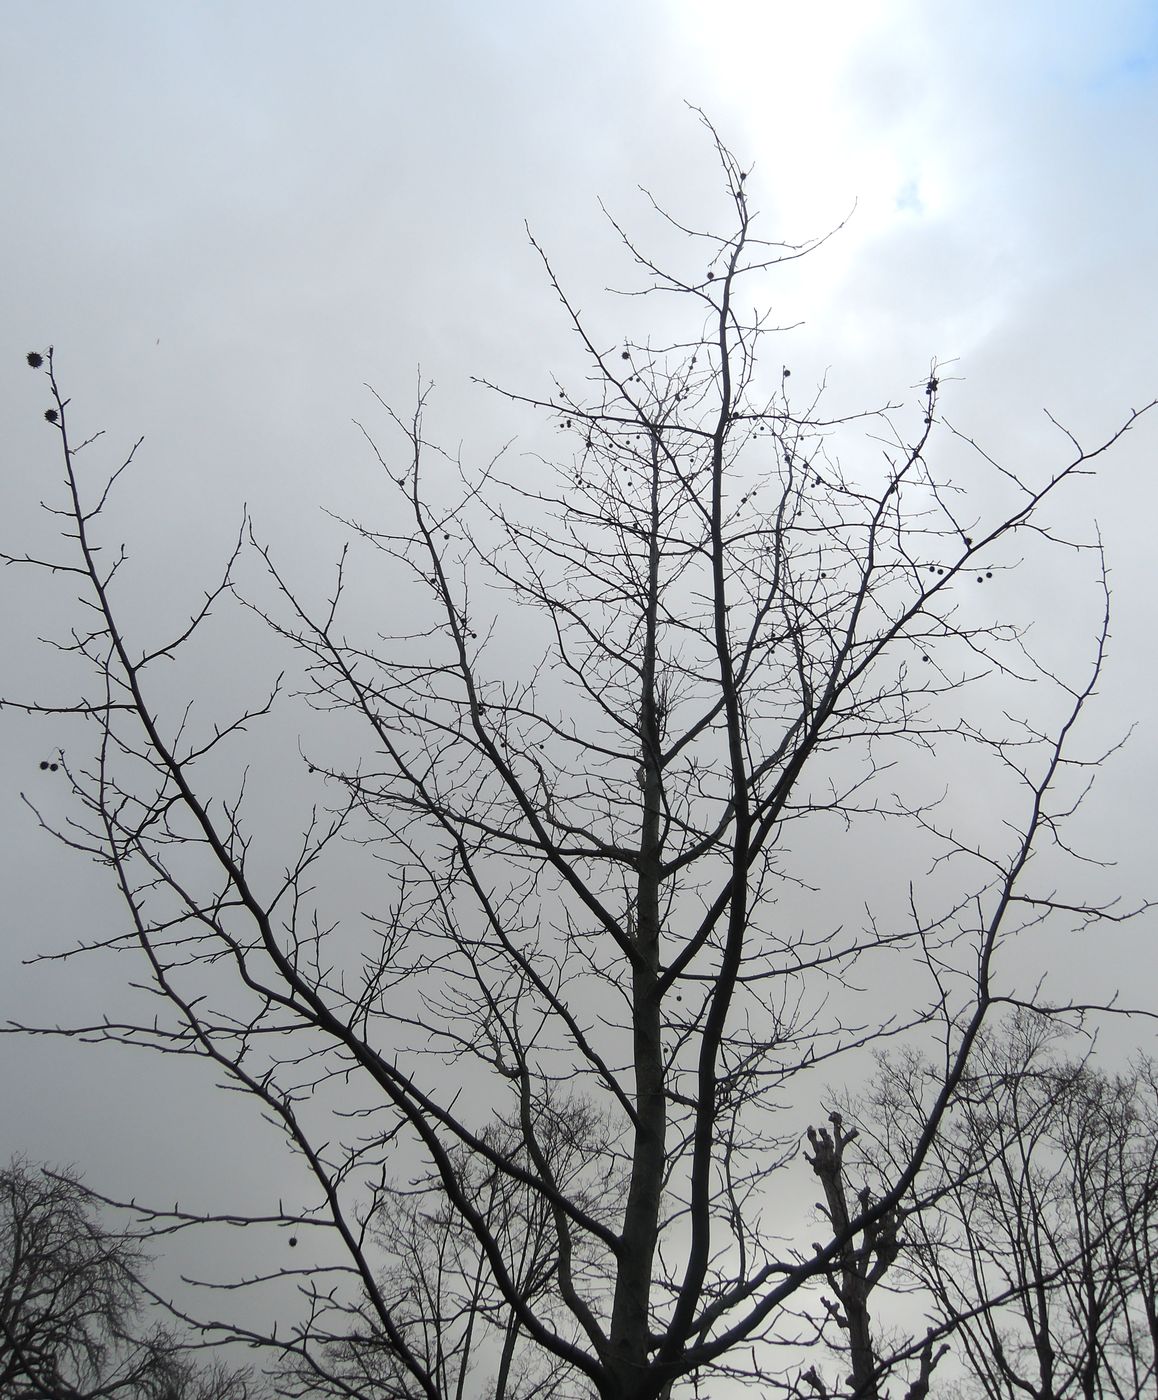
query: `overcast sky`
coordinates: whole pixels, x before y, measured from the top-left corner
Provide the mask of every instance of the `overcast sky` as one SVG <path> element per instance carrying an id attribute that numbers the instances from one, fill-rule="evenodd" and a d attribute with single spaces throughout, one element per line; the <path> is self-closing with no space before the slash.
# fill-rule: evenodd
<path id="1" fill-rule="evenodd" d="M 122 516 L 143 570 L 182 607 L 210 577 L 247 501 L 266 537 L 303 555 L 325 530 L 320 508 L 354 509 L 367 462 L 352 418 L 369 413 L 365 381 L 401 405 L 411 399 L 418 366 L 438 384 L 434 413 L 442 436 L 484 456 L 522 425 L 469 380 L 477 374 L 535 392 L 568 339 L 523 229 L 527 221 L 578 298 L 614 339 L 616 309 L 599 290 L 621 273 L 597 200 L 634 228 L 648 226 L 638 184 L 691 218 L 717 195 L 718 175 L 688 102 L 702 107 L 746 164 L 768 236 L 798 241 L 849 221 L 820 253 L 768 287 L 775 320 L 805 323 L 783 342 L 784 361 L 807 380 L 827 374 L 837 409 L 909 395 L 934 358 L 957 360 L 941 407 L 958 425 L 1020 462 L 1054 445 L 1044 407 L 1092 442 L 1158 393 L 1158 9 L 1151 0 L 962 4 L 507 0 L 437 3 L 168 0 L 8 0 L 0 49 L 0 162 L 6 191 L 0 288 L 0 532 L 4 548 L 22 548 L 42 490 L 59 476 L 41 381 L 22 364 L 25 351 L 55 344 L 59 372 L 83 431 L 107 428 L 110 459 L 145 433 L 142 484 Z M 241 1124 L 242 1108 L 203 1093 L 187 1074 L 48 1042 L 2 1043 L 0 1151 L 81 1164 L 97 1184 L 146 1192 L 157 1180 L 186 1191 L 201 1142 Z M 1073 509 L 1099 519 L 1112 564 L 1117 619 L 1100 723 L 1107 734 L 1140 722 L 1127 756 L 1104 780 L 1095 811 L 1132 892 L 1152 872 L 1158 729 L 1153 713 L 1155 476 L 1158 423 L 1133 433 Z M 53 737 L 5 714 L 0 731 L 5 909 L 0 955 L 0 1017 L 89 1015 L 100 984 L 61 968 L 22 973 L 18 962 L 117 914 L 101 880 L 38 833 L 18 794 L 40 792 L 38 763 Z M 42 630 L 36 580 L 5 571 L 2 690 L 27 693 L 43 676 L 28 636 Z M 1095 969 L 1143 1000 L 1158 971 L 1152 922 Z M 1039 598 L 1046 632 L 1065 637 L 1067 599 Z"/>

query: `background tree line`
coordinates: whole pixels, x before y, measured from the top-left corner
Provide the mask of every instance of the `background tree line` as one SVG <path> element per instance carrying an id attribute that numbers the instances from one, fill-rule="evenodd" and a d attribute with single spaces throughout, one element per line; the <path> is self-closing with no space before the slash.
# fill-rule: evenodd
<path id="1" fill-rule="evenodd" d="M 1022 1015 L 984 1043 L 957 1095 L 930 1165 L 893 1215 L 843 1254 L 828 1272 L 824 1349 L 868 1358 L 861 1393 L 879 1393 L 891 1368 L 888 1320 L 899 1309 L 926 1317 L 930 1355 L 949 1352 L 954 1394 L 982 1397 L 1027 1395 L 1039 1400 L 1148 1395 L 1158 1379 L 1158 1083 L 1149 1060 L 1118 1076 L 1101 1070 L 1046 1020 Z M 159 1400 L 244 1400 L 256 1387 L 244 1370 L 196 1363 L 171 1328 L 141 1322 L 157 1312 L 139 1236 L 116 1228 L 76 1177 L 14 1161 L 0 1177 L 0 1395 L 78 1399 L 122 1395 Z M 519 1400 L 569 1393 L 562 1373 L 526 1373 L 517 1318 L 490 1280 L 476 1239 L 449 1208 L 429 1214 L 419 1193 L 401 1194 L 375 1221 L 395 1260 L 389 1282 L 408 1330 L 444 1394 Z M 930 1066 L 910 1054 L 883 1061 L 872 1091 L 811 1135 L 811 1164 L 825 1190 L 824 1213 L 848 1219 L 889 1182 L 892 1162 L 908 1154 Z M 359 1311 L 329 1347 L 325 1367 L 283 1366 L 257 1383 L 257 1391 L 288 1395 L 408 1395 L 416 1393 L 404 1365 L 365 1311 Z M 488 1184 L 492 1217 L 519 1247 L 527 1296 L 548 1291 L 556 1265 L 548 1222 L 531 1193 L 511 1191 L 494 1172 Z M 797 1393 L 830 1393 L 815 1364 L 801 1367 Z"/>

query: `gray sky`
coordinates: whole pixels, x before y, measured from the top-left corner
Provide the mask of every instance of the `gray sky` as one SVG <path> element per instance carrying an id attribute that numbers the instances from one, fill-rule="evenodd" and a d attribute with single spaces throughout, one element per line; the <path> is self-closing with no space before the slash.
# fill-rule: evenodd
<path id="1" fill-rule="evenodd" d="M 784 340 L 783 358 L 806 383 L 828 374 L 834 411 L 910 394 L 934 356 L 956 360 L 944 414 L 1013 461 L 1032 462 L 1057 441 L 1042 408 L 1093 441 L 1158 392 L 1158 181 L 1158 13 L 1151 0 L 958 5 L 648 0 L 439 4 L 46 0 L 5 6 L 0 68 L 0 160 L 7 197 L 0 296 L 0 518 L 5 548 L 37 529 L 36 498 L 58 475 L 41 387 L 22 355 L 51 341 L 80 425 L 106 429 L 110 459 L 145 433 L 141 473 L 121 516 L 143 581 L 142 616 L 164 591 L 179 612 L 210 579 L 247 501 L 264 535 L 308 568 L 334 537 L 319 508 L 355 509 L 372 479 L 352 417 L 370 414 L 364 381 L 404 406 L 418 370 L 436 380 L 438 434 L 486 457 L 510 434 L 537 430 L 468 382 L 474 373 L 534 392 L 569 342 L 523 229 L 525 219 L 612 339 L 617 311 L 598 291 L 622 273 L 596 201 L 646 231 L 642 182 L 675 211 L 694 216 L 716 192 L 711 154 L 684 101 L 702 106 L 753 172 L 751 186 L 771 237 L 806 239 L 855 212 L 838 238 L 768 287 L 777 321 L 806 323 Z M 0 1159 L 12 1151 L 84 1165 L 95 1182 L 173 1195 L 221 1172 L 252 1193 L 269 1181 L 267 1163 L 204 1153 L 204 1140 L 243 1132 L 243 1107 L 208 1093 L 187 1070 L 46 1042 L 5 1042 L 0 1089 Z M 1072 508 L 1102 526 L 1113 570 L 1117 622 L 1098 728 L 1107 735 L 1140 721 L 1128 755 L 1104 776 L 1090 818 L 1121 862 L 1123 889 L 1138 890 L 1151 872 L 1158 732 L 1152 716 L 1154 475 L 1158 428 L 1135 433 Z M 67 969 L 18 971 L 18 960 L 117 913 L 100 873 L 68 860 L 34 826 L 17 793 L 44 791 L 36 764 L 53 739 L 7 714 L 0 730 L 6 919 L 0 955 L 0 1015 L 69 1020 L 105 991 Z M 27 639 L 42 630 L 37 579 L 4 574 L 4 691 L 35 689 L 53 674 Z M 1158 971 L 1152 924 L 1090 960 L 1090 978 L 1144 995 Z M 1071 639 L 1071 600 L 1063 584 L 1027 601 L 1059 655 Z"/>

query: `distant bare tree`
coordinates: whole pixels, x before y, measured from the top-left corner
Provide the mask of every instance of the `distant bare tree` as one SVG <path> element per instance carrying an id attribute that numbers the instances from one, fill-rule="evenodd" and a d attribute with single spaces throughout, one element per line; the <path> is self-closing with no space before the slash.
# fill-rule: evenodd
<path id="1" fill-rule="evenodd" d="M 59 756 L 74 806 L 50 828 L 110 869 L 129 914 L 122 936 L 93 933 L 88 951 L 134 949 L 154 1002 L 142 1015 L 63 1031 L 200 1058 L 276 1123 L 317 1184 L 314 1198 L 270 1212 L 272 1273 L 301 1284 L 308 1310 L 291 1335 L 207 1317 L 221 1332 L 266 1344 L 360 1398 L 404 1392 L 450 1400 L 483 1323 L 496 1349 L 479 1374 L 497 1375 L 507 1337 L 515 1370 L 548 1375 L 557 1395 L 653 1400 L 736 1377 L 785 1394 L 876 1394 L 888 1374 L 921 1395 L 937 1353 L 924 1336 L 883 1346 L 866 1309 L 902 1202 L 921 1172 L 997 999 L 1034 994 L 1000 977 L 993 955 L 1026 924 L 1065 931 L 1127 918 L 1130 911 L 1058 890 L 1058 859 L 1036 883 L 1035 847 L 1065 860 L 1063 832 L 1092 755 L 1074 751 L 1076 725 L 1099 680 L 1107 622 L 1091 623 L 1085 672 L 1054 676 L 981 586 L 1018 566 L 1020 551 L 1088 549 L 1104 597 L 1097 542 L 1066 544 L 1054 529 L 1049 503 L 1141 416 L 1090 448 L 1061 431 L 1059 460 L 1015 470 L 942 424 L 940 371 L 923 374 L 912 403 L 837 421 L 758 362 L 770 330 L 760 279 L 816 248 L 757 238 L 746 171 L 709 128 L 723 182 L 723 231 L 658 210 L 662 227 L 681 247 L 661 262 L 615 224 L 646 299 L 619 304 L 629 318 L 658 300 L 652 328 L 628 335 L 595 327 L 542 259 L 583 361 L 509 401 L 543 417 L 561 445 L 526 466 L 466 465 L 427 436 L 428 389 L 408 416 L 378 400 L 394 442 L 369 441 L 396 502 L 381 519 L 354 522 L 331 597 L 312 603 L 247 527 L 222 579 L 190 619 L 161 636 L 137 636 L 123 608 L 138 586 L 104 522 L 133 458 L 98 482 L 91 444 L 79 445 L 51 351 L 43 357 L 65 477 L 64 550 L 8 555 L 82 591 L 84 619 L 62 644 L 92 675 L 67 697 L 16 701 L 24 709 L 91 728 L 89 756 Z M 827 1223 L 815 1244 L 797 1149 L 819 1092 L 810 1076 L 905 1030 L 940 1040 L 942 1071 L 895 1177 L 873 1198 L 849 1195 L 819 1134 L 810 1159 L 825 1188 Z M 215 713 L 201 682 L 210 621 L 240 594 L 238 569 L 256 557 L 267 582 L 246 587 L 246 606 L 285 641 L 313 716 L 269 729 L 290 739 L 263 807 L 245 738 L 283 700 L 277 684 L 242 714 Z M 946 765 L 963 764 L 1002 814 L 974 835 L 935 800 Z M 338 854 L 368 860 L 356 892 L 325 877 Z M 286 814 L 304 785 L 313 785 L 293 847 L 277 849 Z M 559 1134 L 575 1119 L 599 1126 L 578 1157 L 561 1152 Z M 285 1269 L 274 1251 L 287 1230 L 317 1245 Z M 432 1334 L 413 1288 L 439 1269 Z M 853 1378 L 833 1380 L 820 1356 L 832 1336 Z M 346 586 L 368 561 L 380 572 L 364 604 Z M 860 423 L 870 441 L 838 456 L 838 434 Z M 387 1364 L 360 1370 L 371 1335 Z M 176 1230 L 200 1218 L 171 1211 L 155 1221 Z M 974 683 L 1000 677 L 999 706 Z"/>
<path id="2" fill-rule="evenodd" d="M 372 1222 L 378 1248 L 390 1262 L 378 1285 L 394 1299 L 397 1326 L 442 1394 L 457 1399 L 483 1393 L 497 1400 L 545 1400 L 571 1393 L 567 1371 L 556 1358 L 520 1347 L 522 1322 L 497 1289 L 478 1240 L 431 1180 L 416 1180 L 404 1188 L 386 1188 L 377 1202 Z M 342 1298 L 311 1289 L 310 1335 L 320 1341 L 328 1332 L 332 1344 L 308 1350 L 282 1380 L 282 1390 L 313 1397 L 326 1392 L 415 1396 L 422 1393 L 396 1350 L 384 1345 L 380 1323 L 362 1298 Z M 557 1245 L 547 1204 L 519 1181 L 459 1151 L 457 1169 L 481 1207 L 489 1232 L 502 1241 L 521 1300 L 550 1309 L 557 1263 Z M 540 1122 L 539 1131 L 559 1183 L 565 1188 L 584 1179 L 588 1153 L 607 1147 L 598 1122 L 573 1103 L 564 1119 Z M 599 1198 L 583 1199 L 584 1207 L 610 1223 L 623 1195 L 610 1181 Z M 516 1161 L 523 1149 L 520 1131 L 501 1126 L 491 1133 L 495 1150 Z M 484 1183 L 471 1179 L 479 1169 L 488 1173 Z"/>
<path id="3" fill-rule="evenodd" d="M 1158 1339 L 1153 1282 L 1158 1264 L 1158 1181 L 1155 1139 L 1158 1117 L 1152 1068 L 1143 1063 L 1123 1077 L 1106 1074 L 1087 1061 L 1064 1058 L 1065 1044 L 1051 1025 L 1022 1014 L 1006 1032 L 983 1039 L 901 1218 L 898 1273 L 927 1293 L 938 1331 L 957 1334 L 960 1354 L 977 1396 L 1066 1400 L 1150 1396 L 1158 1379 Z M 864 1113 L 883 1126 L 883 1178 L 889 1179 L 920 1125 L 922 1096 L 937 1089 L 937 1076 L 926 1063 L 912 1059 L 888 1061 L 878 1082 L 875 1106 Z"/>
<path id="4" fill-rule="evenodd" d="M 71 1174 L 40 1171 L 18 1158 L 0 1172 L 0 1396 L 5 1400 L 102 1400 L 108 1396 L 136 1400 L 246 1400 L 248 1388 L 245 1374 L 217 1365 L 198 1365 L 162 1327 L 145 1319 L 149 1298 L 141 1278 L 148 1261 L 136 1238 L 104 1227 L 88 1194 Z"/>

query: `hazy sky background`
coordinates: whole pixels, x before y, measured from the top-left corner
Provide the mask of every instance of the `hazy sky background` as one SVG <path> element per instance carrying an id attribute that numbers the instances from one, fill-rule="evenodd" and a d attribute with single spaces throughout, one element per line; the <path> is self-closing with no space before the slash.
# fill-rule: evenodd
<path id="1" fill-rule="evenodd" d="M 419 366 L 438 384 L 432 415 L 442 438 L 484 458 L 509 436 L 540 430 L 468 382 L 476 374 L 536 393 L 572 349 L 523 228 L 526 219 L 578 300 L 614 340 L 618 310 L 599 289 L 628 280 L 596 201 L 646 235 L 642 183 L 676 212 L 695 219 L 719 193 L 711 153 L 685 101 L 703 107 L 753 173 L 749 187 L 768 236 L 804 240 L 854 214 L 829 246 L 768 285 L 776 321 L 806 323 L 783 341 L 783 359 L 805 383 L 828 375 L 833 411 L 913 396 L 933 357 L 958 358 L 940 407 L 949 418 L 1017 464 L 1057 446 L 1043 407 L 1092 443 L 1158 392 L 1158 10 L 1151 0 L 1015 4 L 677 2 L 301 3 L 297 0 L 46 0 L 2 6 L 0 160 L 6 194 L 0 291 L 0 537 L 17 551 L 40 525 L 35 501 L 59 478 L 42 381 L 23 365 L 24 352 L 52 343 L 78 426 L 106 429 L 109 461 L 144 433 L 141 477 L 121 516 L 143 581 L 142 615 L 159 602 L 181 612 L 211 580 L 247 501 L 264 535 L 308 570 L 333 540 L 319 509 L 355 510 L 372 477 L 352 417 L 372 417 L 364 382 L 405 407 Z M 211 1094 L 181 1067 L 46 1041 L 0 1042 L 0 1152 L 82 1164 L 95 1185 L 174 1196 L 223 1175 L 243 1194 L 269 1182 L 266 1161 L 212 1146 L 244 1132 L 244 1106 Z M 1108 735 L 1140 722 L 1127 756 L 1104 776 L 1091 817 L 1120 859 L 1125 891 L 1152 882 L 1158 726 L 1153 717 L 1155 479 L 1158 422 L 1136 431 L 1072 508 L 1101 524 L 1112 564 L 1117 622 L 1098 726 Z M 49 794 L 37 767 L 54 737 L 6 713 L 1 726 L 4 914 L 0 959 L 0 1018 L 90 1017 L 115 969 L 19 969 L 20 958 L 61 945 L 119 913 L 100 873 L 70 859 L 36 829 L 18 793 Z M 28 694 L 51 679 L 28 637 L 52 624 L 38 612 L 39 579 L 4 571 L 2 691 Z M 1154 1000 L 1154 921 L 1090 957 L 1092 979 Z M 1071 636 L 1065 588 L 1032 601 L 1055 647 Z"/>

